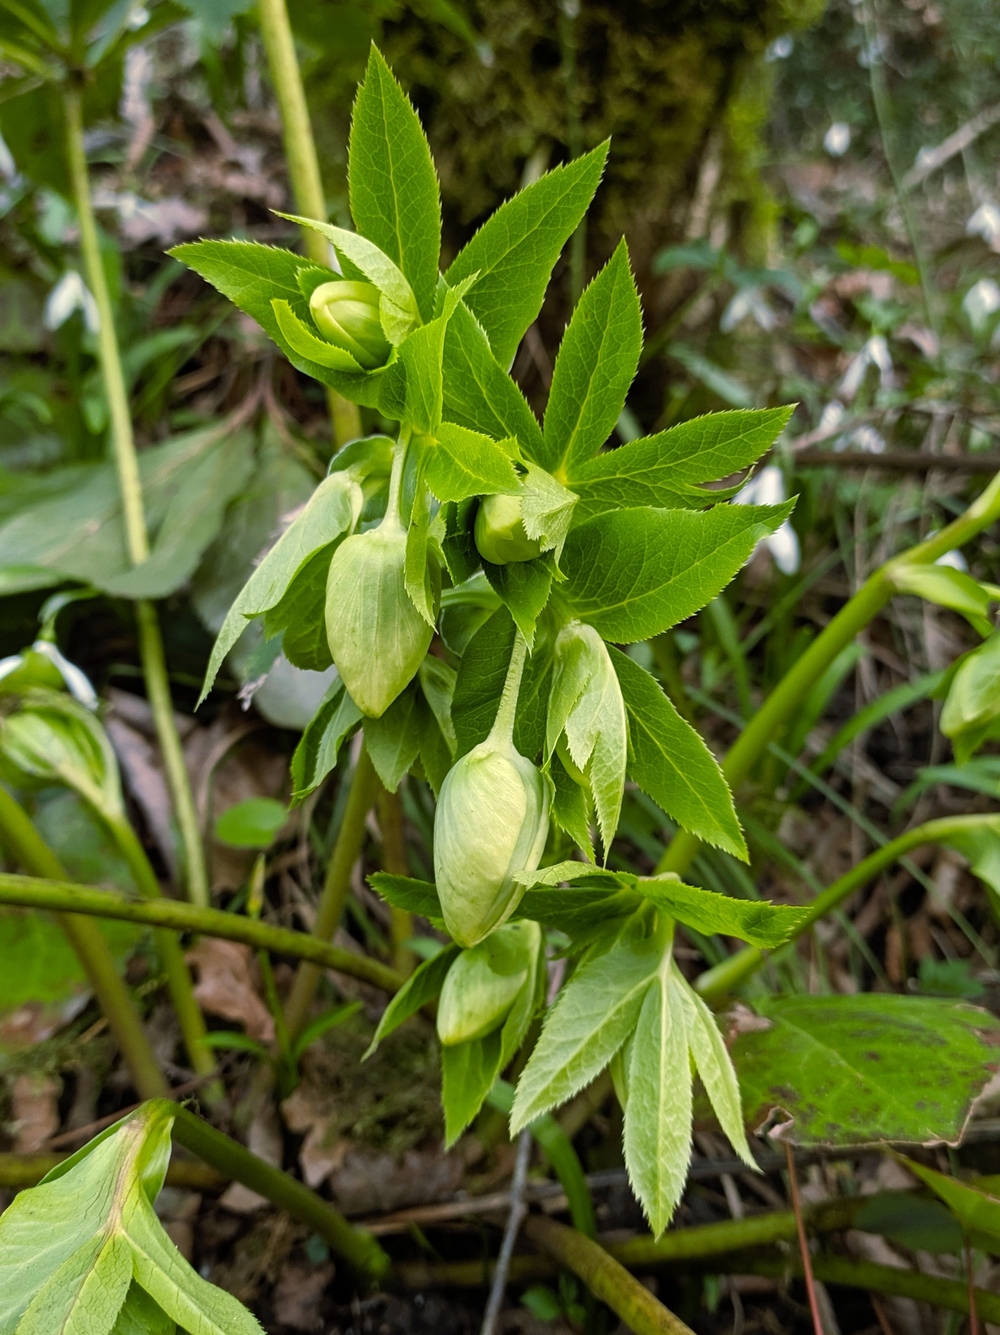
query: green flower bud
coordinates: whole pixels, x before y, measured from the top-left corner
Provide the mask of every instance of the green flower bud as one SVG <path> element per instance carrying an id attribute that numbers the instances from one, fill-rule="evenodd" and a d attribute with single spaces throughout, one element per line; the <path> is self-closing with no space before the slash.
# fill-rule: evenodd
<path id="1" fill-rule="evenodd" d="M 72 788 L 110 821 L 122 816 L 122 800 L 117 761 L 107 735 L 94 715 L 76 701 L 60 693 L 39 689 L 27 693 L 24 707 L 4 720 L 0 734 L 0 754 L 22 776 L 29 776 L 44 783 L 61 783 Z"/>
<path id="2" fill-rule="evenodd" d="M 479 944 L 462 952 L 452 965 L 445 979 L 438 1004 L 437 1029 L 441 1044 L 449 1046 L 484 1037 L 503 1024 L 523 987 L 529 984 L 540 938 L 537 924 L 526 922 L 502 926 Z"/>
<path id="3" fill-rule="evenodd" d="M 483 498 L 477 512 L 474 529 L 475 544 L 481 556 L 492 564 L 497 565 L 532 560 L 542 552 L 542 542 L 528 537 L 522 518 L 521 498 L 515 495 L 495 494 Z"/>
<path id="4" fill-rule="evenodd" d="M 433 629 L 416 608 L 405 586 L 406 533 L 397 520 L 388 518 L 375 529 L 348 537 L 335 550 L 329 570 L 326 598 L 326 627 L 331 656 L 350 695 L 365 716 L 379 718 L 413 678 L 430 645 Z M 440 578 L 435 566 L 435 582 Z"/>
<path id="5" fill-rule="evenodd" d="M 391 348 L 382 327 L 379 310 L 380 292 L 369 282 L 343 280 L 320 284 L 310 296 L 310 311 L 317 327 L 328 342 L 350 353 L 364 369 L 371 370 L 383 366 L 389 358 Z"/>
<path id="6" fill-rule="evenodd" d="M 507 743 L 492 736 L 457 761 L 443 782 L 435 816 L 434 839 L 435 876 L 446 926 L 453 939 L 467 948 L 476 945 L 511 914 L 524 891 L 513 879 L 518 872 L 535 870 L 542 854 L 549 826 L 547 785 L 537 767 Z"/>

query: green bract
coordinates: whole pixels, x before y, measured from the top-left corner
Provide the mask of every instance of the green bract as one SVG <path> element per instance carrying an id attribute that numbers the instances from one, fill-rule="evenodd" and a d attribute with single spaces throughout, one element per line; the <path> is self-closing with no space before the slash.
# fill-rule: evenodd
<path id="1" fill-rule="evenodd" d="M 5 760 L 23 774 L 41 782 L 65 784 L 75 790 L 107 819 L 120 819 L 124 812 L 117 761 L 107 735 L 94 715 L 78 702 L 63 694 L 39 688 L 26 693 L 20 710 L 4 719 L 0 728 L 0 750 Z"/>
<path id="2" fill-rule="evenodd" d="M 351 354 L 363 369 L 372 369 L 385 363 L 392 349 L 383 331 L 379 315 L 380 294 L 374 285 L 366 282 L 335 281 L 322 284 L 314 289 L 309 300 L 310 312 L 321 334 L 332 344 Z"/>
<path id="3" fill-rule="evenodd" d="M 450 1046 L 484 1037 L 503 1023 L 522 988 L 529 984 L 536 948 L 535 929 L 532 923 L 508 923 L 491 934 L 478 945 L 463 951 L 451 966 L 441 991 L 437 1016 L 437 1031 L 443 1045 Z"/>
<path id="4" fill-rule="evenodd" d="M 522 511 L 522 497 L 515 495 L 495 494 L 485 497 L 480 503 L 475 520 L 475 543 L 480 556 L 485 560 L 495 565 L 532 560 L 543 552 L 541 539 L 530 539 L 526 531 Z"/>
<path id="5" fill-rule="evenodd" d="M 984 743 L 1000 734 L 1000 632 L 997 632 L 964 658 L 953 675 L 940 720 L 941 731 L 953 741 L 957 761 L 962 764 Z"/>

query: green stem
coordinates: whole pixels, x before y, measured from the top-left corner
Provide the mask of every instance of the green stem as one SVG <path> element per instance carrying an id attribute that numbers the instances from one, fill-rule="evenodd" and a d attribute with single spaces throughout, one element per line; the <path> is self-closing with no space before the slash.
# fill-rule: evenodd
<path id="1" fill-rule="evenodd" d="M 139 923 L 144 925 L 237 941 L 281 955 L 309 962 L 319 969 L 329 969 L 358 979 L 394 994 L 405 980 L 396 971 L 366 956 L 354 954 L 317 937 L 215 909 L 204 909 L 182 901 L 164 898 L 145 900 L 94 887 L 77 885 L 66 881 L 0 872 L 0 903 L 54 912 L 62 912 Z"/>
<path id="2" fill-rule="evenodd" d="M 111 1032 L 117 1042 L 138 1094 L 144 1099 L 165 1095 L 168 1087 L 151 1048 L 132 998 L 118 971 L 106 939 L 90 919 L 56 913 L 56 920 L 68 938 L 83 968 Z M 38 833 L 27 815 L 6 789 L 0 787 L 0 839 L 19 863 L 34 875 L 65 881 L 68 876 L 59 860 Z"/>
<path id="3" fill-rule="evenodd" d="M 67 149 L 73 191 L 77 208 L 81 250 L 87 281 L 97 307 L 99 357 L 111 424 L 111 435 L 122 505 L 127 550 L 133 566 L 141 564 L 149 557 L 149 543 L 143 504 L 142 486 L 112 305 L 100 251 L 84 147 L 81 88 L 69 84 L 63 93 L 67 130 Z M 141 600 L 136 605 L 140 649 L 148 696 L 153 714 L 182 841 L 189 896 L 197 903 L 208 904 L 208 878 L 193 799 L 174 718 L 160 630 L 155 607 Z"/>
<path id="4" fill-rule="evenodd" d="M 636 1335 L 693 1335 L 689 1327 L 655 1298 L 653 1294 L 598 1244 L 576 1230 L 542 1215 L 531 1215 L 524 1221 L 523 1230 L 528 1239 L 545 1253 L 577 1275 L 596 1297 L 607 1304 Z"/>
<path id="5" fill-rule="evenodd" d="M 284 148 L 292 190 L 299 215 L 319 221 L 327 221 L 326 202 L 304 89 L 285 0 L 258 0 L 258 14 L 273 85 L 282 122 Z M 339 445 L 361 434 L 360 415 L 357 407 L 329 388 L 327 392 L 335 442 Z M 304 249 L 313 262 L 327 268 L 330 262 L 329 247 L 324 237 L 313 229 L 302 228 Z"/>
<path id="6" fill-rule="evenodd" d="M 341 920 L 350 886 L 352 870 L 364 842 L 366 817 L 375 797 L 377 776 L 366 747 L 362 746 L 352 780 L 340 827 L 330 859 L 312 933 L 312 938 L 324 943 L 330 941 Z M 287 1027 L 293 1041 L 299 1037 L 308 1022 L 309 1014 L 321 976 L 321 967 L 312 963 L 302 963 L 299 967 L 285 1009 Z M 399 977 L 394 971 L 386 970 L 394 979 Z"/>
<path id="7" fill-rule="evenodd" d="M 335 1253 L 357 1273 L 371 1282 L 383 1278 L 390 1268 L 389 1258 L 372 1235 L 349 1224 L 346 1219 L 301 1182 L 261 1159 L 234 1140 L 182 1107 L 176 1110 L 173 1138 L 214 1168 L 268 1199 L 319 1234 Z"/>
<path id="8" fill-rule="evenodd" d="M 515 630 L 511 656 L 496 717 L 486 743 L 497 748 L 505 747 L 512 748 L 516 709 L 527 652 L 526 640 L 519 630 Z"/>
<path id="9" fill-rule="evenodd" d="M 376 796 L 379 827 L 382 837 L 382 869 L 391 875 L 410 876 L 409 860 L 407 855 L 403 809 L 399 792 L 390 793 L 379 780 Z M 415 966 L 414 954 L 404 945 L 413 935 L 413 915 L 407 910 L 391 905 L 391 920 L 392 962 L 394 967 L 407 977 Z"/>
<path id="10" fill-rule="evenodd" d="M 995 825 L 996 814 L 984 815 L 968 815 L 940 818 L 916 827 L 879 848 L 814 898 L 808 907 L 808 913 L 797 926 L 792 936 L 779 953 L 787 951 L 793 942 L 817 921 L 838 906 L 855 891 L 886 868 L 919 846 L 930 843 L 946 843 L 956 835 Z M 700 975 L 696 982 L 697 991 L 708 1001 L 716 1002 L 740 985 L 766 962 L 768 954 L 757 947 L 747 946 Z"/>
<path id="11" fill-rule="evenodd" d="M 901 566 L 931 564 L 946 552 L 965 543 L 1000 516 L 1000 473 L 964 513 L 937 534 L 877 569 L 787 672 L 745 728 L 728 753 L 721 769 L 732 788 L 741 784 L 817 680 L 840 653 L 869 623 L 896 592 L 895 577 Z M 656 872 L 685 873 L 702 843 L 696 836 L 684 830 L 674 837 L 657 865 Z"/>
<path id="12" fill-rule="evenodd" d="M 64 1154 L 21 1154 L 4 1152 L 0 1154 L 0 1189 L 23 1190 L 37 1185 L 44 1176 L 69 1156 Z M 174 1158 L 168 1167 L 164 1185 L 202 1192 L 219 1192 L 232 1180 L 205 1164 L 186 1159 Z"/>

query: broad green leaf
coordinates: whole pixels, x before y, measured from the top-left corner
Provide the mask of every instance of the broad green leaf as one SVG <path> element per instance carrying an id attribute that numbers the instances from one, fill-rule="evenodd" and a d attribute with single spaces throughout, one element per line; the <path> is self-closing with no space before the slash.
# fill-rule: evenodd
<path id="1" fill-rule="evenodd" d="M 278 604 L 263 614 L 263 631 L 265 640 L 270 641 L 280 636 L 282 653 L 294 666 L 304 670 L 322 672 L 331 666 L 332 661 L 325 623 L 326 586 L 331 562 L 337 543 L 333 542 L 313 553 L 298 571 Z"/>
<path id="2" fill-rule="evenodd" d="M 424 775 L 437 797 L 455 758 L 454 744 L 444 733 L 438 720 L 425 698 L 419 701 L 420 729 L 419 759 Z"/>
<path id="3" fill-rule="evenodd" d="M 746 861 L 747 853 L 730 792 L 718 764 L 700 736 L 680 715 L 654 679 L 622 652 L 610 646 L 608 651 L 622 689 L 629 724 L 629 751 L 628 772 L 643 791 L 686 830 Z"/>
<path id="4" fill-rule="evenodd" d="M 952 678 L 940 719 L 940 730 L 952 740 L 958 764 L 964 764 L 979 747 L 994 734 L 1000 724 L 1000 632 L 996 632 L 960 662 Z"/>
<path id="5" fill-rule="evenodd" d="M 425 477 L 428 486 L 440 502 L 461 501 L 476 496 L 492 494 L 517 494 L 520 488 L 513 464 L 510 450 L 486 435 L 450 422 L 442 422 L 435 433 L 436 443 L 428 448 Z"/>
<path id="6" fill-rule="evenodd" d="M 517 440 L 523 452 L 537 460 L 541 458 L 543 447 L 541 428 L 522 393 L 496 359 L 483 330 L 463 303 L 449 322 L 444 342 L 444 414 L 447 419 L 500 440 L 512 437 Z"/>
<path id="7" fill-rule="evenodd" d="M 692 1075 L 688 1053 L 687 1012 L 666 968 L 662 968 L 646 987 L 632 1043 L 628 1072 L 628 1095 L 624 1113 L 624 1154 L 630 1182 L 645 1211 L 655 1237 L 666 1229 L 683 1192 L 691 1154 L 692 1134 Z"/>
<path id="8" fill-rule="evenodd" d="M 304 731 L 292 758 L 291 773 L 294 801 L 300 801 L 317 787 L 336 764 L 340 746 L 361 720 L 362 714 L 344 688 L 342 681 L 337 677 L 330 687 L 315 716 Z"/>
<path id="9" fill-rule="evenodd" d="M 425 961 L 418 966 L 391 1000 L 383 1013 L 371 1042 L 362 1059 L 367 1059 L 376 1049 L 381 1041 L 430 1001 L 438 995 L 451 965 L 460 953 L 460 947 L 450 944 L 429 960 Z M 380 890 L 379 882 L 380 878 L 377 874 L 371 880 L 376 889 Z"/>
<path id="10" fill-rule="evenodd" d="M 612 509 L 648 506 L 664 508 L 700 508 L 727 495 L 703 486 L 741 471 L 757 460 L 771 445 L 784 428 L 794 408 L 784 408 L 719 412 L 688 420 L 658 434 L 633 441 L 583 461 L 568 471 L 569 484 L 578 495 L 577 520 Z"/>
<path id="11" fill-rule="evenodd" d="M 275 342 L 282 343 L 272 304 L 275 299 L 283 299 L 300 318 L 308 318 L 308 306 L 298 282 L 298 274 L 301 269 L 315 267 L 311 262 L 287 250 L 245 241 L 201 241 L 175 246 L 169 254 L 198 273 L 239 308 L 254 319 Z M 334 281 L 338 275 L 331 269 L 328 277 Z"/>
<path id="12" fill-rule="evenodd" d="M 894 1141 L 906 1143 L 958 1143 L 973 1103 L 993 1074 L 1000 1023 L 985 1010 L 948 1000 L 879 994 L 822 996 L 803 996 L 762 999 L 755 1003 L 760 1016 L 740 1028 L 730 1050 L 738 1073 L 747 1123 L 758 1126 L 777 1107 L 789 1116 L 780 1134 L 796 1145 L 839 1145 Z"/>
<path id="13" fill-rule="evenodd" d="M 551 271 L 565 243 L 578 226 L 596 190 L 606 159 L 609 144 L 605 143 L 585 155 L 550 172 L 503 204 L 485 223 L 454 260 L 445 277 L 451 285 L 475 273 L 476 279 L 465 301 L 485 331 L 500 367 L 509 367 L 523 335 L 540 310 Z"/>
<path id="14" fill-rule="evenodd" d="M 530 918 L 575 937 L 589 932 L 596 926 L 625 918 L 637 911 L 642 905 L 641 897 L 634 891 L 624 887 L 604 884 L 582 885 L 577 884 L 565 889 L 540 885 L 527 889 L 513 917 Z"/>
<path id="15" fill-rule="evenodd" d="M 542 542 L 542 552 L 554 550 L 558 561 L 573 517 L 577 497 L 543 469 L 529 463 L 521 489 L 521 507 L 522 521 L 528 538 Z"/>
<path id="16" fill-rule="evenodd" d="M 514 641 L 515 627 L 509 614 L 503 608 L 490 617 L 475 633 L 465 649 L 458 672 L 452 703 L 452 716 L 457 746 L 457 756 L 462 756 L 487 737 L 494 722 Z M 551 654 L 539 649 L 526 663 L 519 694 L 514 732 L 515 748 L 530 759 L 542 749 L 545 735 L 545 715 L 551 668 Z"/>
<path id="17" fill-rule="evenodd" d="M 564 482 L 577 464 L 596 454 L 615 428 L 637 368 L 642 345 L 642 323 L 638 297 L 629 264 L 627 248 L 623 239 L 609 262 L 583 293 L 563 337 L 556 360 L 544 423 L 544 452 L 539 461 Z"/>
<path id="18" fill-rule="evenodd" d="M 321 482 L 304 508 L 281 536 L 258 566 L 229 610 L 212 650 L 199 702 L 204 700 L 226 656 L 245 630 L 249 619 L 277 607 L 309 560 L 319 552 L 333 544 L 354 526 L 362 501 L 360 488 L 342 473 L 334 473 Z"/>
<path id="19" fill-rule="evenodd" d="M 368 878 L 371 885 L 382 898 L 391 905 L 428 918 L 441 919 L 442 915 L 440 903 L 435 885 L 415 878 L 401 876 L 383 872 L 375 872 Z"/>
<path id="20" fill-rule="evenodd" d="M 443 370 L 444 342 L 448 325 L 468 285 L 467 282 L 456 288 L 445 288 L 441 312 L 430 322 L 416 329 L 407 337 L 400 350 L 400 359 L 406 374 L 405 402 L 406 419 L 416 432 L 428 434 L 436 433 L 441 423 L 443 408 Z"/>
<path id="21" fill-rule="evenodd" d="M 1000 1198 L 987 1188 L 985 1184 L 963 1182 L 936 1171 L 908 1158 L 899 1156 L 906 1167 L 948 1206 L 974 1244 L 995 1255 L 1000 1255 Z"/>
<path id="22" fill-rule="evenodd" d="M 511 1135 L 515 1135 L 536 1117 L 569 1099 L 601 1072 L 634 1029 L 646 989 L 659 964 L 660 950 L 648 941 L 626 936 L 603 954 L 582 964 L 566 985 L 548 1017 L 539 1040 L 519 1081 L 511 1123 Z"/>
<path id="23" fill-rule="evenodd" d="M 390 257 L 410 282 L 423 320 L 430 320 L 438 272 L 441 232 L 440 198 L 437 177 L 427 141 L 414 109 L 377 49 L 372 45 L 364 81 L 359 87 L 353 110 L 349 151 L 349 189 L 351 210 L 356 228 Z"/>
<path id="24" fill-rule="evenodd" d="M 990 603 L 997 600 L 998 590 L 986 587 L 966 573 L 945 565 L 933 564 L 910 564 L 902 561 L 893 571 L 893 583 L 900 592 L 913 594 L 938 605 L 952 609 L 965 617 L 982 636 L 989 636 L 993 628 L 988 615 Z"/>
<path id="25" fill-rule="evenodd" d="M 149 1295 L 137 1284 L 133 1281 L 113 1329 L 112 1335 L 176 1335 L 176 1323 L 164 1313 Z"/>
<path id="26" fill-rule="evenodd" d="M 217 819 L 215 825 L 215 837 L 222 842 L 234 847 L 258 849 L 266 849 L 272 844 L 288 818 L 288 809 L 282 802 L 266 797 L 255 797 L 238 802 L 228 808 Z"/>
<path id="27" fill-rule="evenodd" d="M 607 639 L 627 644 L 651 637 L 687 618 L 710 602 L 748 560 L 759 541 L 775 531 L 790 513 L 795 501 L 776 506 L 719 505 L 706 512 L 639 508 L 602 514 L 571 530 L 559 564 L 567 577 L 558 594 L 572 614 L 594 626 Z"/>
<path id="28" fill-rule="evenodd" d="M 453 754 L 456 746 L 456 737 L 451 712 L 457 677 L 456 671 L 440 659 L 432 655 L 427 655 L 417 672 L 422 692 L 448 746 Z"/>
<path id="29" fill-rule="evenodd" d="M 179 1254 L 154 1213 L 152 1203 L 161 1186 L 169 1156 L 174 1107 L 164 1099 L 148 1103 L 60 1165 L 39 1186 L 20 1193 L 0 1218 L 0 1332 L 4 1335 L 50 1335 L 56 1329 L 79 1335 L 109 1335 L 134 1280 L 170 1318 L 193 1335 L 262 1335 L 258 1323 L 236 1299 L 204 1281 Z"/>
<path id="30" fill-rule="evenodd" d="M 379 718 L 369 719 L 365 722 L 365 742 L 375 768 L 385 788 L 394 793 L 405 773 L 411 768 L 418 754 L 421 736 L 419 707 L 420 699 L 416 684 L 412 682 L 393 702 Z"/>
<path id="31" fill-rule="evenodd" d="M 688 885 L 670 874 L 658 877 L 638 877 L 635 886 L 641 894 L 673 917 L 707 936 L 718 934 L 737 937 L 763 949 L 773 949 L 785 943 L 810 913 L 807 907 L 776 905 L 769 902 L 736 899 L 710 890 Z"/>
<path id="32" fill-rule="evenodd" d="M 590 793 L 576 782 L 565 769 L 557 753 L 553 753 L 547 763 L 547 770 L 553 786 L 550 813 L 555 824 L 568 835 L 590 860 L 596 859 L 591 832 L 591 806 Z"/>
<path id="33" fill-rule="evenodd" d="M 482 566 L 488 581 L 507 609 L 527 643 L 529 652 L 533 651 L 537 622 L 548 601 L 553 579 L 553 564 L 550 554 L 528 561 L 518 561 L 499 566 L 483 561 Z"/>
<path id="34" fill-rule="evenodd" d="M 970 869 L 983 883 L 995 915 L 1000 914 L 1000 815 L 988 816 L 984 815 L 976 820 L 975 824 L 951 831 L 942 841 L 957 851 L 969 861 Z"/>
<path id="35" fill-rule="evenodd" d="M 445 1147 L 450 1148 L 477 1114 L 502 1068 L 502 1042 L 501 1031 L 494 1031 L 483 1038 L 441 1048 L 442 1100 L 445 1117 Z"/>
<path id="36" fill-rule="evenodd" d="M 672 965 L 671 985 L 676 1001 L 687 1010 L 686 1024 L 690 1054 L 721 1127 L 740 1158 L 751 1168 L 757 1167 L 746 1139 L 738 1080 L 732 1061 L 713 1014 L 684 977 L 674 961 Z"/>
<path id="37" fill-rule="evenodd" d="M 406 537 L 404 564 L 404 587 L 415 608 L 432 629 L 436 629 L 439 583 L 437 557 L 431 547 L 432 520 L 430 498 L 424 479 L 423 460 L 417 470 L 415 490 Z"/>

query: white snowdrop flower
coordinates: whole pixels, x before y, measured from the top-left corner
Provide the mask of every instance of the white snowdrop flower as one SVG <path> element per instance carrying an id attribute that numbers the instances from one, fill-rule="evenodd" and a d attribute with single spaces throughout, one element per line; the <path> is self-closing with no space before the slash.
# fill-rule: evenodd
<path id="1" fill-rule="evenodd" d="M 68 270 L 51 291 L 46 301 L 43 317 L 45 327 L 51 330 L 59 329 L 77 310 L 82 311 L 87 329 L 96 335 L 100 326 L 99 312 L 95 300 L 78 272 L 74 270 Z"/>
<path id="2" fill-rule="evenodd" d="M 1000 243 L 1000 207 L 991 201 L 987 201 L 979 205 L 967 221 L 965 231 L 968 236 L 978 235 L 992 248 L 996 249 Z"/>
<path id="3" fill-rule="evenodd" d="M 786 499 L 784 476 L 779 466 L 771 464 L 764 467 L 733 498 L 733 504 L 777 505 Z M 796 574 L 800 565 L 800 552 L 798 538 L 789 521 L 785 520 L 773 534 L 762 540 L 779 570 L 786 575 Z"/>
<path id="4" fill-rule="evenodd" d="M 765 51 L 765 61 L 772 62 L 786 59 L 791 55 L 794 44 L 791 35 L 785 34 L 773 40 Z"/>
<path id="5" fill-rule="evenodd" d="M 954 569 L 962 573 L 968 573 L 968 566 L 965 558 L 961 551 L 957 549 L 952 549 L 944 554 L 936 560 L 934 564 L 940 566 L 946 566 Z"/>
<path id="6" fill-rule="evenodd" d="M 845 415 L 845 407 L 839 399 L 833 399 L 823 406 L 817 426 L 818 431 L 824 433 L 832 433 L 840 425 Z"/>
<path id="7" fill-rule="evenodd" d="M 6 181 L 13 181 L 17 174 L 16 164 L 8 146 L 0 134 L 0 174 Z"/>
<path id="8" fill-rule="evenodd" d="M 992 278 L 982 278 L 971 286 L 962 301 L 962 306 L 975 332 L 981 332 L 991 316 L 1000 310 L 1000 288 Z"/>
<path id="9" fill-rule="evenodd" d="M 132 31 L 136 31 L 142 28 L 149 21 L 150 13 L 148 9 L 142 4 L 138 4 L 133 6 L 128 15 L 126 22 L 126 26 Z"/>
<path id="10" fill-rule="evenodd" d="M 724 332 L 730 332 L 748 316 L 752 317 L 761 329 L 766 332 L 771 332 L 776 324 L 776 316 L 759 287 L 749 287 L 741 290 L 735 294 L 726 307 L 720 320 L 720 329 Z"/>
<path id="11" fill-rule="evenodd" d="M 850 147 L 852 137 L 850 126 L 843 122 L 834 122 L 828 128 L 823 139 L 823 147 L 830 156 L 837 158 L 842 157 Z"/>
<path id="12" fill-rule="evenodd" d="M 886 446 L 885 439 L 877 429 L 868 423 L 857 428 L 849 437 L 849 443 L 862 452 L 877 454 L 884 453 Z"/>
<path id="13" fill-rule="evenodd" d="M 847 366 L 838 391 L 842 399 L 850 402 L 860 389 L 869 366 L 878 368 L 880 383 L 891 386 L 893 381 L 893 366 L 887 343 L 882 335 L 872 335 Z"/>

